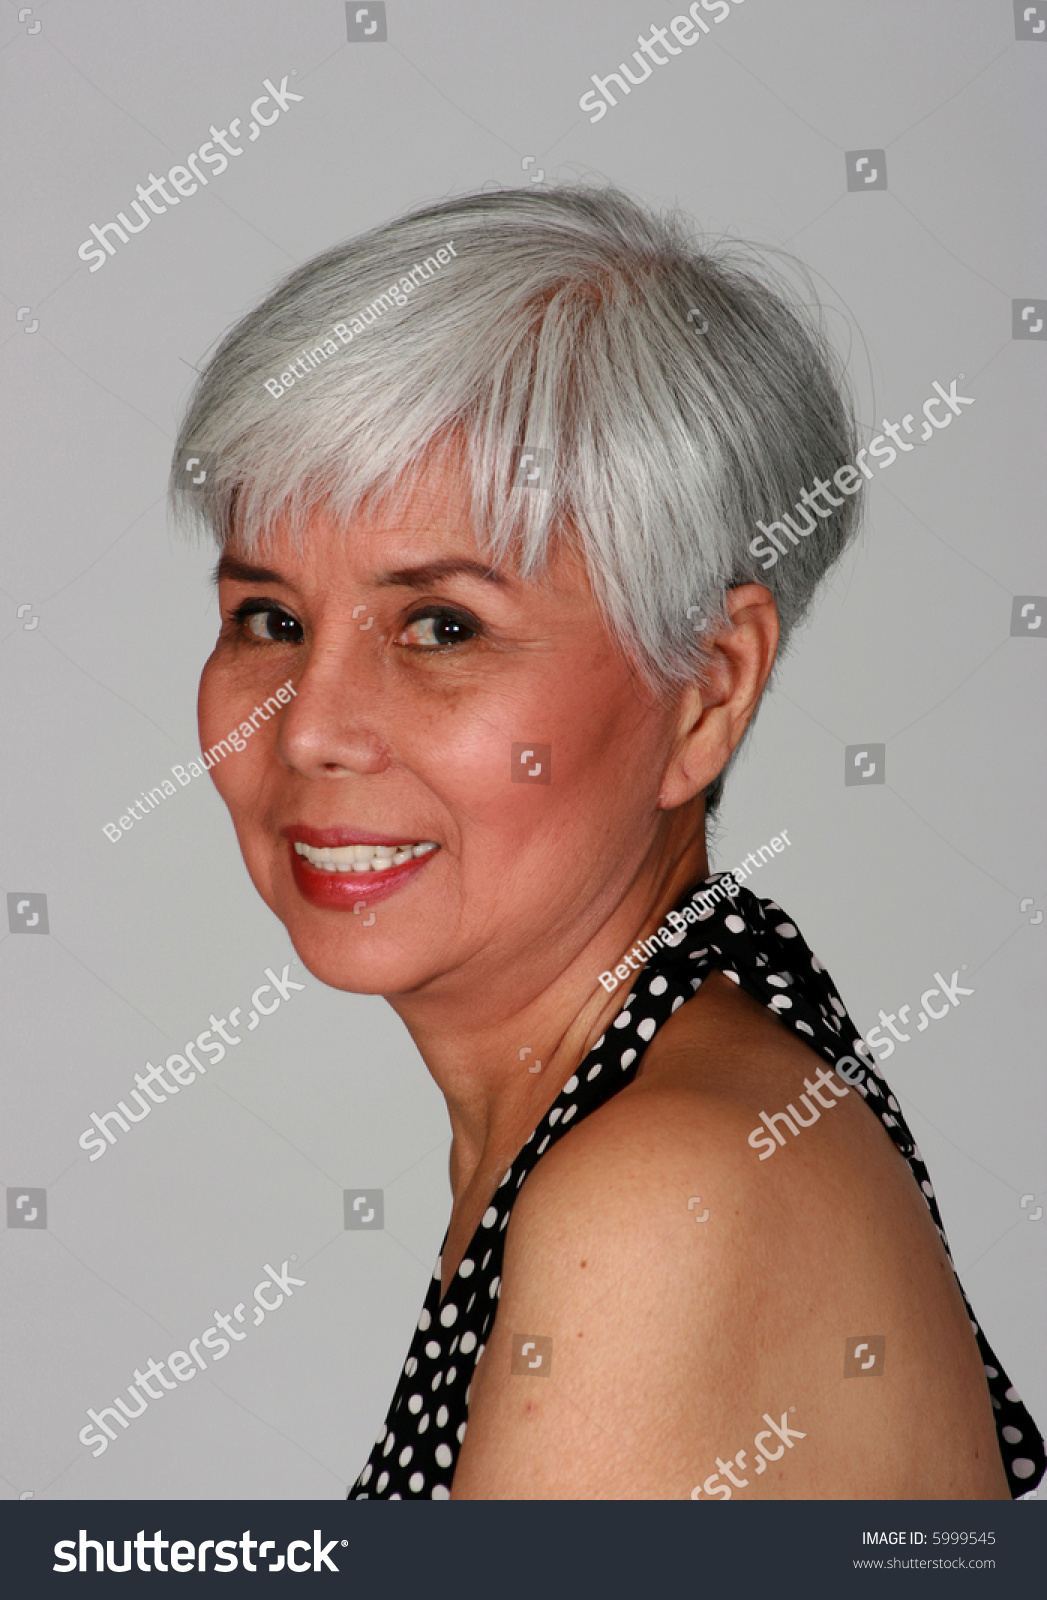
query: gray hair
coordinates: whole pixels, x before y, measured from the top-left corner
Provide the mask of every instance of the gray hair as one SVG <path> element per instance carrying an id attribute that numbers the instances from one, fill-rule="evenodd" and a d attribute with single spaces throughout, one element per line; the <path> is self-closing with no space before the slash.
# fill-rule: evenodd
<path id="1" fill-rule="evenodd" d="M 226 335 L 195 386 L 180 432 L 170 481 L 174 510 L 208 526 L 221 546 L 234 530 L 248 549 L 269 537 L 280 518 L 299 542 L 310 514 L 322 505 L 347 526 L 365 502 L 392 502 L 446 454 L 462 467 L 481 548 L 492 562 L 513 561 L 523 577 L 539 577 L 556 537 L 566 537 L 584 556 L 594 594 L 612 638 L 659 696 L 701 677 L 708 635 L 725 623 L 725 591 L 745 582 L 767 583 L 777 602 L 784 644 L 857 526 L 861 497 L 849 497 L 766 574 L 749 549 L 759 520 L 776 519 L 816 483 L 856 457 L 853 407 L 818 307 L 804 305 L 775 272 L 751 270 L 752 252 L 732 241 L 700 242 L 680 215 L 656 216 L 614 188 L 566 187 L 473 194 L 420 209 L 324 253 L 293 272 Z M 197 487 L 179 467 L 189 453 L 208 463 L 206 482 Z M 536 488 L 520 472 L 522 456 L 535 455 L 542 469 Z M 404 276 L 449 242 L 439 270 Z M 278 376 L 302 356 L 306 374 L 285 387 Z M 718 802 L 723 774 L 706 794 L 709 810 Z"/>

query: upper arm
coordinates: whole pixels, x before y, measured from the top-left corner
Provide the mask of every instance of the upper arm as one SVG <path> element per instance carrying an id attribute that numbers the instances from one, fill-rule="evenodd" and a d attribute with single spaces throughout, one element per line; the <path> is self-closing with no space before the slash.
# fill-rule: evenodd
<path id="1" fill-rule="evenodd" d="M 909 1171 L 857 1095 L 847 1098 L 772 1162 L 760 1163 L 746 1139 L 757 1113 L 727 1097 L 626 1091 L 552 1148 L 522 1188 L 508 1228 L 498 1315 L 472 1385 L 469 1421 L 452 1489 L 454 1498 L 687 1498 L 690 1494 L 782 1498 L 1006 1498 L 984 1373 L 952 1271 Z M 873 1382 L 848 1382 L 846 1350 L 871 1335 L 885 1340 L 886 1357 Z"/>
<path id="2" fill-rule="evenodd" d="M 732 1320 L 740 1314 L 760 1246 L 752 1236 L 746 1252 L 739 1243 L 752 1228 L 759 1198 L 717 1150 L 715 1134 L 679 1136 L 654 1096 L 608 1107 L 614 1114 L 582 1126 L 546 1156 L 518 1196 L 507 1236 L 498 1315 L 470 1394 L 470 1419 L 452 1492 L 459 1498 L 686 1497 L 730 1435 L 737 1339 Z"/>

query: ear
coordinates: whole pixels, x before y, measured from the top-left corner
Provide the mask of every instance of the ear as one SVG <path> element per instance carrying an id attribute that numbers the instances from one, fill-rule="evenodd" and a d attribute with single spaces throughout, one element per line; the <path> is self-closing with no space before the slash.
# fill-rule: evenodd
<path id="1" fill-rule="evenodd" d="M 762 584 L 747 584 L 727 591 L 725 602 L 729 625 L 706 639 L 708 666 L 701 682 L 687 686 L 681 693 L 675 738 L 658 796 L 661 809 L 671 810 L 692 800 L 718 776 L 739 743 L 753 715 L 773 667 L 779 636 L 779 622 L 774 594 Z"/>

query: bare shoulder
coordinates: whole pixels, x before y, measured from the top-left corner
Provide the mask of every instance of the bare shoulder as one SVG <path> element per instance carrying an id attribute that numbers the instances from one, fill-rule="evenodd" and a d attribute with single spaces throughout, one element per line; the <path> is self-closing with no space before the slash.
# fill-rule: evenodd
<path id="1" fill-rule="evenodd" d="M 717 977 L 658 1032 L 636 1081 L 593 1113 L 542 1158 L 518 1196 L 508 1230 L 498 1317 L 474 1383 L 468 1430 L 455 1480 L 455 1497 L 668 1497 L 879 1498 L 1007 1498 L 1007 1491 L 977 1347 L 944 1250 L 907 1166 L 856 1091 L 835 1095 L 818 1083 L 816 1055 L 754 1002 Z M 792 1103 L 804 1125 L 768 1156 L 749 1136 Z M 805 1081 L 823 1089 L 817 1117 Z"/>

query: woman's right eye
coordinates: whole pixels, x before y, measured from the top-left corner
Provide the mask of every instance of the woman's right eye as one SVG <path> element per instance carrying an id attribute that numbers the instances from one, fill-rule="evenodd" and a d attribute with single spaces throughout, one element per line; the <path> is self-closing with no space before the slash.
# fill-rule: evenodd
<path id="1" fill-rule="evenodd" d="M 248 601 L 235 610 L 234 619 L 250 638 L 260 643 L 300 643 L 305 635 L 302 626 L 289 612 L 271 604 Z"/>

